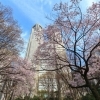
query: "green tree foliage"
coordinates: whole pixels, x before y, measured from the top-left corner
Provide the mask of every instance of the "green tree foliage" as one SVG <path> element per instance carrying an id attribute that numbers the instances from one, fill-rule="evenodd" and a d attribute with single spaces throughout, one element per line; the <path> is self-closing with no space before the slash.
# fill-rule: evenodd
<path id="1" fill-rule="evenodd" d="M 95 100 L 94 96 L 91 94 L 86 94 L 86 96 L 84 96 L 83 95 L 82 100 Z"/>
<path id="2" fill-rule="evenodd" d="M 40 100 L 40 97 L 39 96 L 35 96 L 32 98 L 28 96 L 23 97 L 25 98 L 20 97 L 14 100 Z"/>

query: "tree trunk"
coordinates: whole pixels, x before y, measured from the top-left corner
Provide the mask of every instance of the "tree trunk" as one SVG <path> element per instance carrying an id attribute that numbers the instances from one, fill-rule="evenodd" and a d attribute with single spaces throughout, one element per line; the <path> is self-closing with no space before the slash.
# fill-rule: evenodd
<path id="1" fill-rule="evenodd" d="M 61 100 L 61 84 L 59 79 L 57 77 L 57 90 L 58 88 L 57 95 L 57 100 Z"/>
<path id="2" fill-rule="evenodd" d="M 92 94 L 96 100 L 100 100 L 100 95 L 96 87 L 94 86 L 96 85 L 91 84 L 87 78 L 88 77 L 84 77 L 87 85 L 89 86 L 87 87 L 91 90 Z"/>
<path id="3" fill-rule="evenodd" d="M 100 100 L 100 95 L 97 89 L 95 89 L 97 88 L 91 85 L 89 87 L 92 93 L 96 100 Z"/>
<path id="4" fill-rule="evenodd" d="M 6 85 L 6 81 L 5 80 L 1 90 L 2 91 L 0 96 L 0 100 L 2 100 L 2 96 L 4 95 L 3 90 L 4 90 Z"/>
<path id="5" fill-rule="evenodd" d="M 9 100 L 12 100 L 13 95 L 13 91 L 12 90 Z"/>

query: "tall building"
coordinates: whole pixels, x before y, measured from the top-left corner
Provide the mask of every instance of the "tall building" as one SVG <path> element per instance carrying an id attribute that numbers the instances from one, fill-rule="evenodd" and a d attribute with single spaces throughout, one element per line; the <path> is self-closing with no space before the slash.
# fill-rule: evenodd
<path id="1" fill-rule="evenodd" d="M 28 42 L 28 46 L 27 47 L 25 59 L 27 59 L 27 60 L 32 62 L 33 58 L 34 58 L 34 54 L 35 54 L 38 47 L 39 47 L 40 43 L 43 43 L 43 39 L 39 39 L 39 42 L 36 37 L 37 32 L 39 32 L 43 29 L 42 28 L 39 24 L 35 24 L 32 28 L 29 40 Z M 34 83 L 33 90 L 31 94 L 32 96 L 37 94 L 38 86 L 38 82 L 39 72 L 37 72 L 36 71 L 35 76 L 34 82 L 35 81 Z M 39 69 L 39 66 L 34 64 L 33 62 L 33 67 L 36 67 L 34 68 Z"/>
<path id="2" fill-rule="evenodd" d="M 36 51 L 38 47 L 40 44 L 41 43 L 43 43 L 43 39 L 41 39 L 38 41 L 35 35 L 36 35 L 36 33 L 42 30 L 42 28 L 39 24 L 35 24 L 32 28 L 32 29 L 29 40 L 27 48 L 26 54 L 25 58 L 26 56 L 26 59 L 31 60 L 33 59 L 33 55 Z"/>
<path id="3" fill-rule="evenodd" d="M 56 43 L 52 41 L 54 40 L 50 40 L 50 42 L 48 42 L 42 47 L 43 46 L 40 45 L 44 43 L 43 36 L 42 38 L 38 36 L 37 37 L 38 31 L 39 33 L 42 29 L 42 27 L 38 24 L 37 24 L 32 27 L 32 32 L 31 32 L 29 40 L 27 49 L 26 54 L 26 59 L 30 60 L 30 61 L 34 59 L 33 55 L 35 54 L 39 46 L 40 46 L 43 48 L 40 48 L 40 52 L 42 52 L 42 51 L 46 53 L 47 51 L 47 54 L 49 54 L 49 58 L 44 59 L 40 60 L 39 59 L 39 64 L 35 65 L 33 62 L 33 67 L 36 67 L 37 70 L 41 70 L 41 67 L 46 68 L 46 67 L 51 69 L 54 68 L 52 69 L 57 69 L 57 68 L 59 69 L 61 67 L 61 64 L 64 65 L 63 61 L 57 60 L 56 56 L 54 55 L 56 54 L 60 57 L 62 58 L 60 59 L 67 59 L 66 54 L 66 52 L 63 47 L 62 49 L 63 42 L 61 37 L 60 32 L 56 32 L 54 35 L 55 40 L 56 39 L 60 39 L 56 41 L 60 41 L 58 42 L 62 44 L 60 45 Z M 41 90 L 47 91 L 49 96 L 50 96 L 49 93 L 54 93 L 56 91 L 62 91 L 61 87 L 62 89 L 64 86 L 64 82 L 60 79 L 62 78 L 58 78 L 61 74 L 65 75 L 65 73 L 69 70 L 65 68 L 64 68 L 59 71 L 58 70 L 56 71 L 54 72 L 50 71 L 52 72 L 44 71 L 37 71 L 35 77 L 35 82 L 34 91 L 35 89 L 34 94 L 36 94 L 38 89 L 38 91 L 42 91 Z M 60 88 L 59 90 L 58 83 L 60 87 Z M 44 58 L 48 56 L 48 55 L 44 55 L 46 56 Z M 63 82 L 63 86 L 61 85 Z M 57 93 L 59 94 L 62 92 Z M 60 72 L 61 70 L 62 72 L 62 73 Z M 60 66 L 58 66 L 59 64 Z"/>

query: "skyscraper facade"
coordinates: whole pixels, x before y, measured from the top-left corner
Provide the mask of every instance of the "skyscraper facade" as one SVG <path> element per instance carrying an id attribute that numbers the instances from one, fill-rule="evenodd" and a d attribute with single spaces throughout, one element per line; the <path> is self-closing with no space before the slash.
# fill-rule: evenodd
<path id="1" fill-rule="evenodd" d="M 39 65 L 34 65 L 36 64 L 32 63 L 33 57 L 34 59 L 34 53 L 35 55 L 36 51 L 38 48 L 41 42 L 42 44 L 43 40 L 44 39 L 39 39 L 39 42 L 36 37 L 37 32 L 41 31 L 42 29 L 42 28 L 39 24 L 35 24 L 32 28 L 30 36 L 28 43 L 28 44 L 26 52 L 25 59 L 26 59 L 31 62 L 33 67 L 37 69 L 39 69 Z M 38 71 L 34 74 L 36 75 L 32 77 L 34 77 L 34 83 L 33 90 L 31 94 L 32 96 L 37 94 L 38 86 L 38 82 L 39 72 Z"/>
<path id="2" fill-rule="evenodd" d="M 48 55 L 45 55 L 45 57 L 43 57 L 47 59 L 41 59 L 40 58 L 39 64 L 34 64 L 33 62 L 33 67 L 37 68 L 35 69 L 37 70 L 41 70 L 41 68 L 56 69 L 61 67 L 61 65 L 64 65 L 64 63 L 56 58 L 57 54 L 62 59 L 67 59 L 66 54 L 66 53 L 65 49 L 60 46 L 63 45 L 64 45 L 62 39 L 61 34 L 60 36 L 60 32 L 56 32 L 54 35 L 55 41 L 56 39 L 61 45 L 58 44 L 54 42 L 52 41 L 54 40 L 48 40 L 47 44 L 46 42 L 46 45 L 44 42 L 43 35 L 42 38 L 38 38 L 41 37 L 36 34 L 38 34 L 38 32 L 42 31 L 43 28 L 38 24 L 37 24 L 33 26 L 32 29 L 29 40 L 26 53 L 26 59 L 30 61 L 32 61 L 34 59 L 34 55 L 36 52 L 39 46 L 40 46 L 43 48 L 40 48 L 41 50 L 39 51 L 43 52 L 42 51 L 48 54 Z M 35 83 L 34 88 L 33 92 L 34 91 L 33 95 L 36 95 L 38 91 L 41 91 L 42 90 L 47 92 L 48 97 L 53 93 L 55 93 L 55 91 L 61 91 L 57 94 L 60 96 L 61 92 L 65 90 L 63 90 L 64 85 L 65 85 L 60 76 L 58 76 L 62 74 L 61 73 L 64 75 L 66 74 L 64 73 L 68 73 L 66 72 L 70 70 L 68 69 L 64 68 L 60 70 L 63 72 L 58 71 L 57 69 L 57 71 L 53 71 L 49 72 L 45 70 L 46 71 L 37 71 L 35 75 Z M 42 44 L 45 44 L 45 45 L 44 46 L 44 47 L 41 46 Z M 47 58 L 46 57 L 48 56 L 49 55 L 49 58 Z M 62 84 L 63 82 L 63 85 L 60 84 Z M 60 66 L 58 66 L 59 64 Z M 54 95 L 55 97 L 55 94 Z"/>

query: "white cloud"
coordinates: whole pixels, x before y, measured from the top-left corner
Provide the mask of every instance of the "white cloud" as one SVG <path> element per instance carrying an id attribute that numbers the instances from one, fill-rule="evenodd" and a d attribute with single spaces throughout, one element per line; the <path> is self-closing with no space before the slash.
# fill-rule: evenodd
<path id="1" fill-rule="evenodd" d="M 45 17 L 46 14 L 49 13 L 49 11 L 48 13 L 49 8 L 51 9 L 53 8 L 51 8 L 50 7 L 51 6 L 52 2 L 49 0 L 35 0 L 37 1 L 29 0 L 12 0 L 12 1 L 25 15 L 26 16 L 33 22 L 35 23 L 39 23 L 42 24 L 40 23 L 44 24 L 47 19 Z M 46 8 L 47 7 L 48 7 L 48 9 Z"/>
<path id="2" fill-rule="evenodd" d="M 22 35 L 22 38 L 25 38 L 28 34 L 28 32 L 23 32 L 25 33 L 22 33 L 21 37 Z"/>
<path id="3" fill-rule="evenodd" d="M 96 2 L 96 0 L 87 0 L 87 6 L 91 6 L 93 2 Z"/>
<path id="4" fill-rule="evenodd" d="M 82 5 L 80 6 L 88 7 L 92 5 L 92 3 L 98 2 L 100 0 L 80 0 L 80 2 Z"/>

